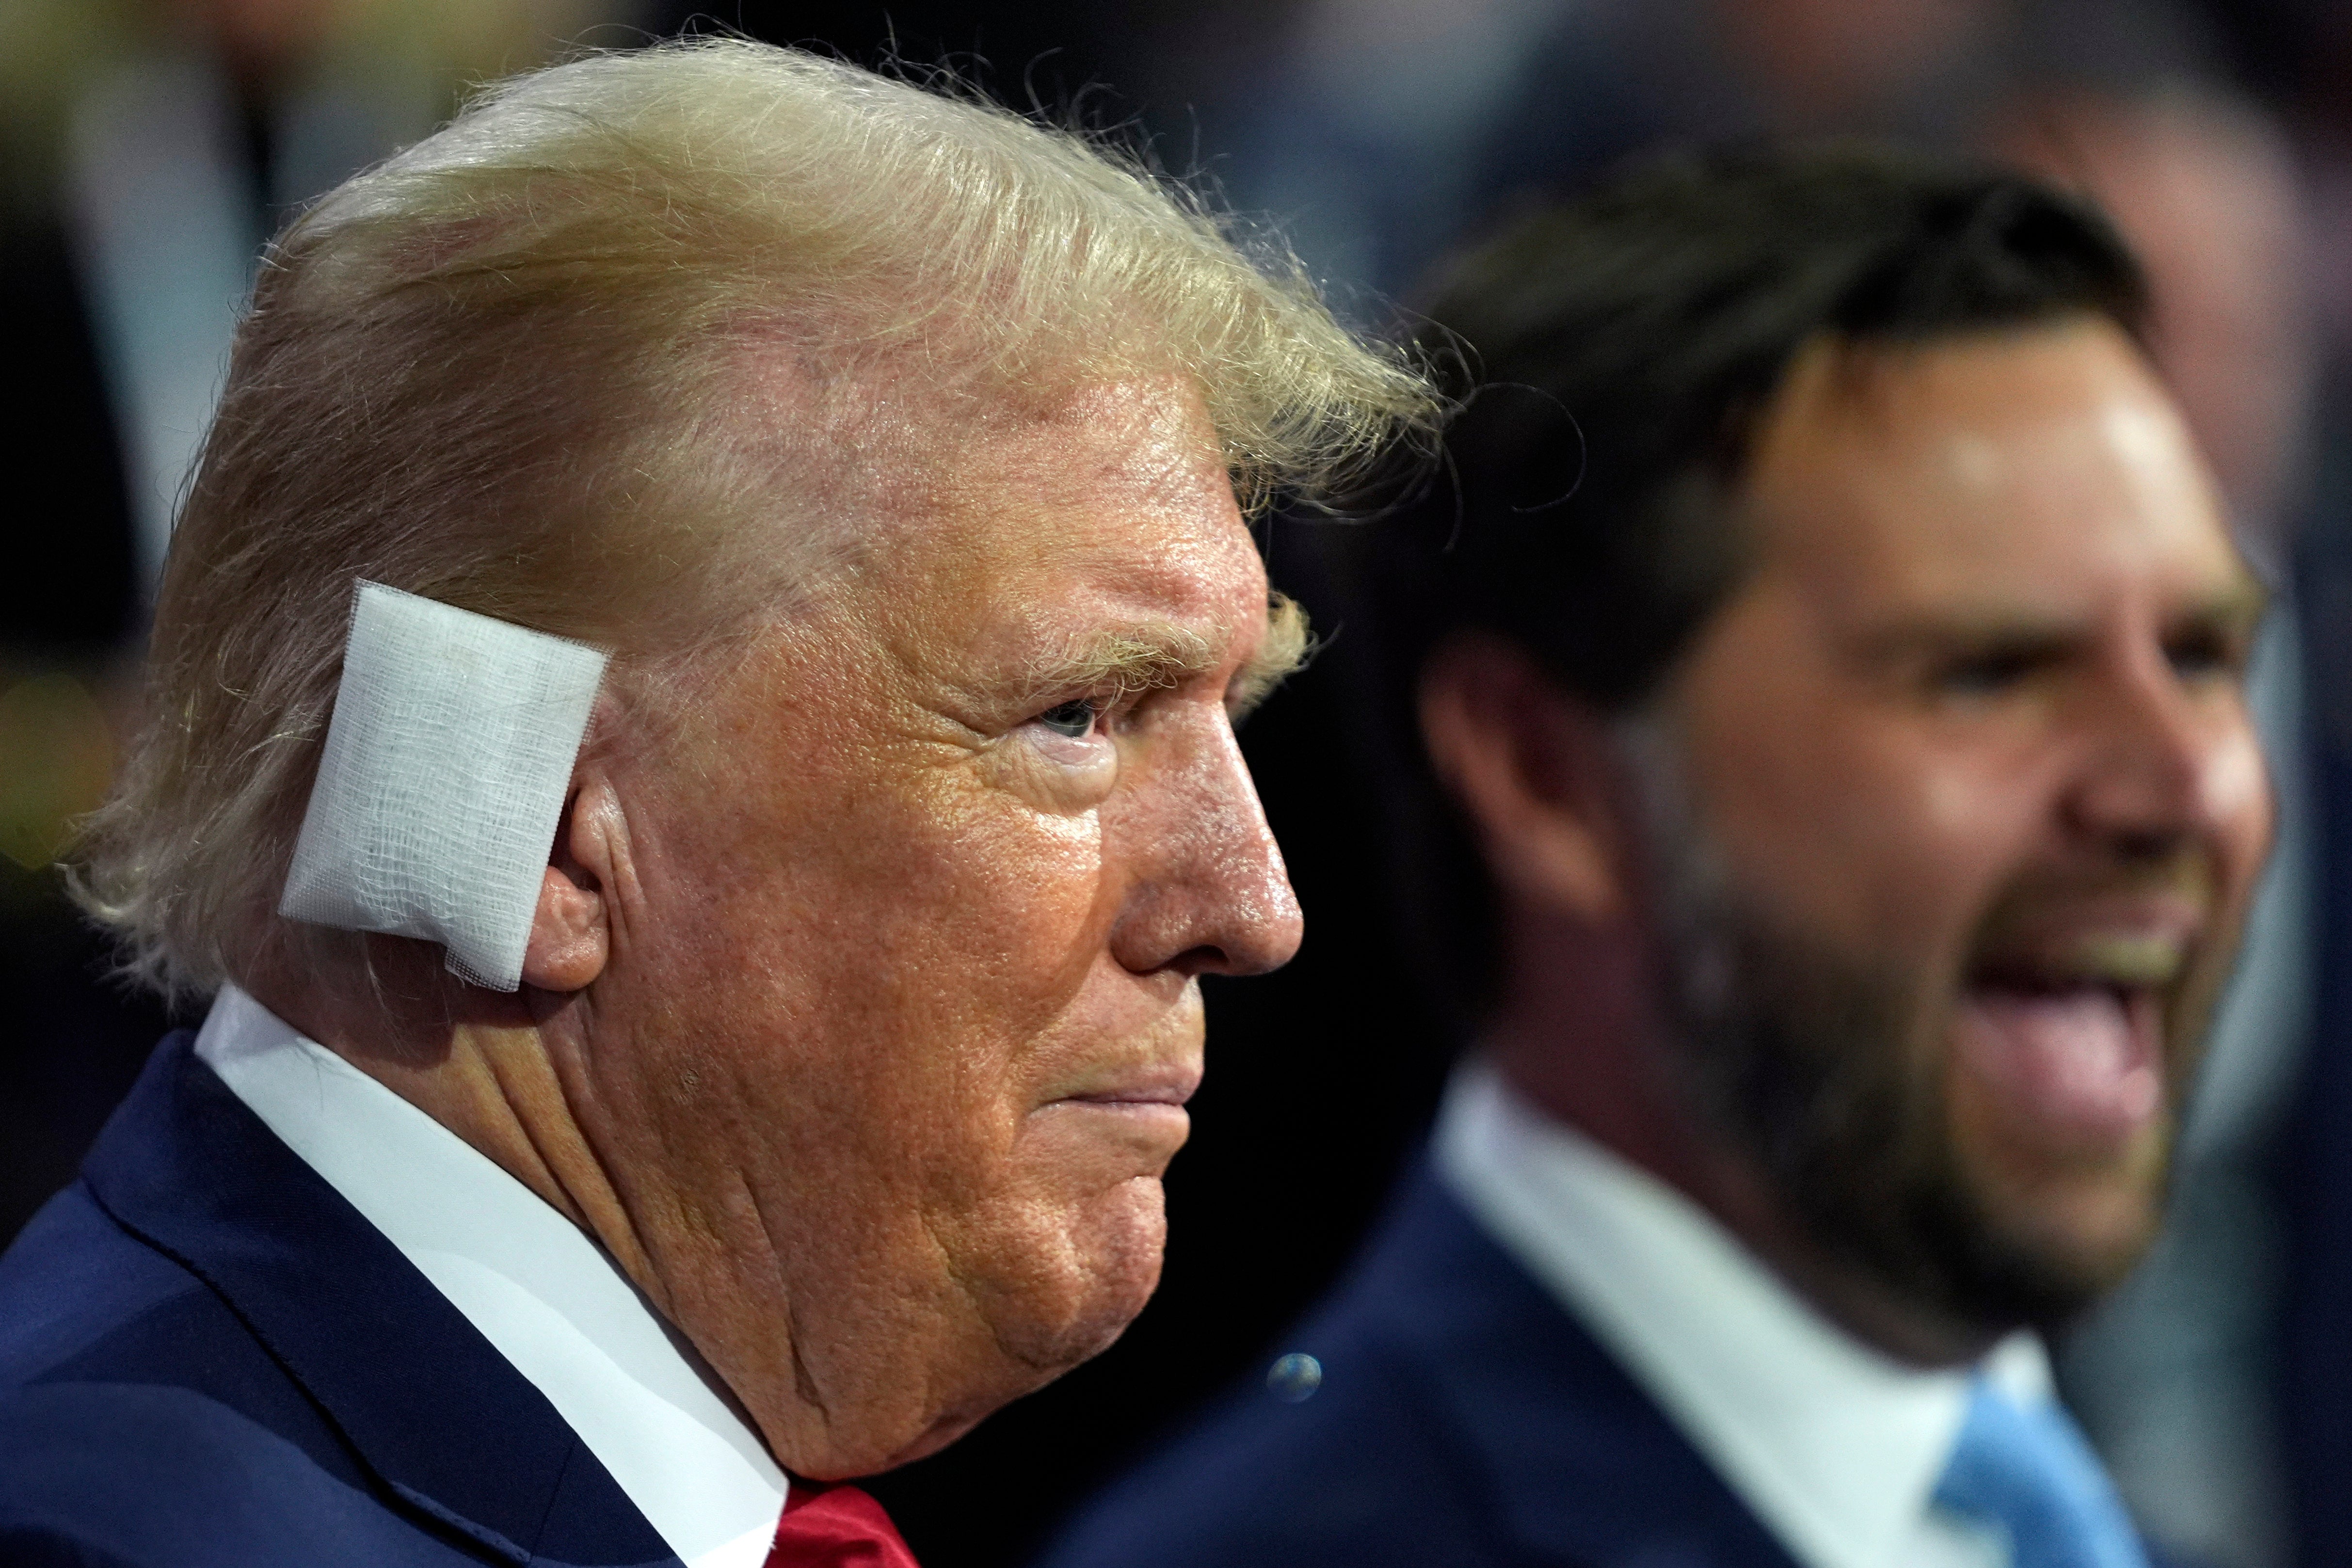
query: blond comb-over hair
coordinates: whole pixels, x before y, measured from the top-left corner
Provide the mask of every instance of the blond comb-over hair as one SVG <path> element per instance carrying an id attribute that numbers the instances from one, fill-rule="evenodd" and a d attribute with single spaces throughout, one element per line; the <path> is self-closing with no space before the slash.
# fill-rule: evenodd
<path id="1" fill-rule="evenodd" d="M 74 874 L 83 905 L 121 938 L 127 972 L 171 994 L 199 994 L 247 973 L 282 931 L 273 914 L 335 693 L 354 579 L 362 577 L 636 657 L 673 653 L 680 634 L 646 606 L 687 603 L 699 628 L 745 610 L 743 542 L 778 516 L 776 461 L 733 422 L 747 344 L 782 354 L 809 387 L 1024 395 L 1139 375 L 1180 375 L 1199 388 L 1245 507 L 1288 487 L 1314 490 L 1402 430 L 1427 428 L 1433 404 L 1412 367 L 1343 329 L 1280 253 L 1249 254 L 1194 195 L 1088 139 L 1009 113 L 946 81 L 921 87 L 804 52 L 724 38 L 590 56 L 491 87 L 439 133 L 335 190 L 288 229 L 268 256 L 166 565 L 149 661 L 148 718 L 108 804 L 89 821 Z M 841 396 L 810 403 L 808 442 L 839 421 Z"/>

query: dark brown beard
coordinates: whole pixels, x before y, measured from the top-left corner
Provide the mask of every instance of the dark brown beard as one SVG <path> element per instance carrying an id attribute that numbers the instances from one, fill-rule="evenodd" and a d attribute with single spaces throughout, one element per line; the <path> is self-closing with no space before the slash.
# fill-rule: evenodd
<path id="1" fill-rule="evenodd" d="M 1857 962 L 1765 917 L 1729 895 L 1694 851 L 1667 878 L 1664 991 L 1703 1111 L 1751 1154 L 1787 1215 L 1832 1266 L 1858 1272 L 1902 1302 L 1988 1335 L 2065 1323 L 2118 1283 L 2138 1255 L 2082 1256 L 2000 1212 L 1953 1142 L 1942 1058 L 1960 995 L 1961 977 L 1916 977 Z M 2221 977 L 2202 972 L 2180 984 L 2167 1015 L 2169 1106 L 2177 1107 Z"/>
<path id="2" fill-rule="evenodd" d="M 1769 930 L 1760 920 L 1710 910 L 1705 930 L 1677 931 L 1667 985 L 1704 1110 L 1752 1153 L 1769 1189 L 1804 1236 L 1836 1265 L 1862 1272 L 1903 1301 L 1993 1335 L 2021 1325 L 2050 1325 L 2075 1315 L 2111 1282 L 2003 1225 L 1980 1196 L 1952 1149 L 1937 1047 L 1925 1029 L 1944 1016 L 1882 974 Z M 1696 942 L 1711 949 L 1709 984 L 1692 986 L 1688 949 Z"/>

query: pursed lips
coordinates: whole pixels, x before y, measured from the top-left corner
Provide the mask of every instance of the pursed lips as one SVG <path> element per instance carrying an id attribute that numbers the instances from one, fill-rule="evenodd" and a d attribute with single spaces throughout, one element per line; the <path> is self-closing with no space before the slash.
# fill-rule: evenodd
<path id="1" fill-rule="evenodd" d="M 1195 1062 L 1141 1068 L 1117 1075 L 1110 1079 L 1055 1097 L 1050 1103 L 1074 1103 L 1108 1107 L 1168 1107 L 1181 1110 L 1197 1091 L 1202 1079 L 1202 1068 Z"/>
<path id="2" fill-rule="evenodd" d="M 1191 1119 L 1185 1107 L 1202 1079 L 1198 1058 L 1189 1062 L 1139 1064 L 1091 1077 L 1069 1091 L 1045 1101 L 1034 1114 L 1052 1121 L 1076 1117 L 1073 1126 L 1090 1124 L 1118 1143 L 1155 1161 L 1171 1157 L 1191 1135 Z"/>

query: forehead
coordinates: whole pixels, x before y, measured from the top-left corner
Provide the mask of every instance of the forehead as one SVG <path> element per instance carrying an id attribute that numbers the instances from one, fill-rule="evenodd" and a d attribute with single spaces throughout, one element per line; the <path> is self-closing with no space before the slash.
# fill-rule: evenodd
<path id="1" fill-rule="evenodd" d="M 2204 468 L 2173 405 L 2128 340 L 2110 323 L 2085 321 L 1853 355 L 1820 344 L 1801 356 L 1759 434 L 1745 494 L 1763 569 L 1791 570 L 1854 609 L 1928 610 L 1981 600 L 1984 609 L 2076 616 L 2119 591 L 2151 591 L 2168 597 L 2211 593 L 2242 572 Z"/>
<path id="2" fill-rule="evenodd" d="M 987 641 L 1050 635 L 1066 620 L 1143 616 L 1233 629 L 1264 620 L 1266 589 L 1263 565 L 1237 508 L 1223 458 L 1200 395 L 1189 384 L 1170 380 L 1087 388 L 1044 405 L 989 408 L 907 427 L 892 444 L 899 453 L 874 489 L 883 524 L 866 574 L 919 624 Z"/>

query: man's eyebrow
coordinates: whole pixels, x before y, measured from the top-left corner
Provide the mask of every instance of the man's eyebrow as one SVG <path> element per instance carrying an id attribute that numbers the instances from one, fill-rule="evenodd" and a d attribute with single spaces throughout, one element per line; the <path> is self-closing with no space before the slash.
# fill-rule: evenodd
<path id="1" fill-rule="evenodd" d="M 1080 640 L 1030 669 L 1026 679 L 1030 689 L 1041 695 L 1076 690 L 1108 691 L 1115 700 L 1147 690 L 1170 689 L 1214 670 L 1221 658 L 1218 643 L 1190 627 L 1168 621 L 1129 624 Z M 1312 647 L 1305 613 L 1295 602 L 1276 594 L 1270 598 L 1266 630 L 1248 662 L 1235 674 L 1226 704 L 1238 720 L 1304 664 Z"/>
<path id="2" fill-rule="evenodd" d="M 1249 661 L 1237 673 L 1228 697 L 1228 709 L 1236 723 L 1243 720 L 1287 679 L 1305 665 L 1316 648 L 1306 612 L 1297 602 L 1278 593 L 1270 596 L 1266 632 Z"/>
<path id="3" fill-rule="evenodd" d="M 2011 612 L 1926 614 L 1896 620 L 1871 629 L 1856 641 L 1856 651 L 1867 660 L 1888 661 L 1958 650 L 1992 648 L 2053 655 L 2094 640 L 2097 633 L 2091 625 L 2058 616 Z"/>
<path id="4" fill-rule="evenodd" d="M 1989 611 L 1979 614 L 1965 612 L 1916 616 L 1874 628 L 1860 640 L 1859 650 L 1865 658 L 1886 659 L 1965 648 L 1998 647 L 2006 651 L 2054 655 L 2093 639 L 2097 634 L 2093 626 L 2060 616 L 2012 611 Z M 2164 618 L 2162 632 L 2169 637 L 2184 627 L 2218 626 L 2246 633 L 2260 622 L 2268 606 L 2269 592 L 2249 574 L 2199 597 Z"/>
<path id="5" fill-rule="evenodd" d="M 1040 694 L 1082 689 L 1107 690 L 1118 698 L 1150 689 L 1171 688 L 1213 668 L 1216 661 L 1213 643 L 1195 630 L 1170 622 L 1132 623 L 1076 640 L 1063 651 L 1038 663 L 1027 672 L 1027 683 Z"/>

